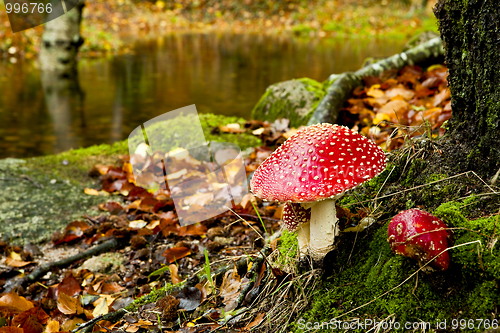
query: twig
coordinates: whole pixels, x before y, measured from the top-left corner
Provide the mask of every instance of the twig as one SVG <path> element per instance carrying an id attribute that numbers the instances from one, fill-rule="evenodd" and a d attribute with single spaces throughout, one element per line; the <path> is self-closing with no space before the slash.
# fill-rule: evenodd
<path id="1" fill-rule="evenodd" d="M 260 238 L 265 242 L 266 241 L 264 237 L 249 223 L 244 219 L 237 213 L 234 210 L 230 209 L 230 211 L 234 214 L 241 220 L 246 223 L 249 227 L 255 231 L 259 237 Z"/>
<path id="2" fill-rule="evenodd" d="M 118 243 L 115 238 L 112 238 L 90 249 L 72 256 L 53 262 L 48 263 L 44 264 L 39 267 L 29 275 L 18 280 L 10 288 L 6 288 L 5 292 L 7 293 L 23 285 L 28 282 L 31 282 L 38 279 L 43 276 L 52 269 L 56 267 L 61 267 L 69 265 L 74 262 L 80 260 L 105 252 L 113 248 L 117 247 Z"/>
<path id="3" fill-rule="evenodd" d="M 374 211 L 376 211 L 380 206 L 375 205 L 378 203 L 376 201 L 380 193 L 384 187 L 386 183 L 390 177 L 393 171 L 395 170 L 396 166 L 394 166 L 390 172 L 389 174 L 384 181 L 384 182 L 377 193 L 375 197 L 375 201 L 374 203 L 375 207 Z"/>
<path id="4" fill-rule="evenodd" d="M 35 181 L 27 175 L 21 175 L 21 179 L 22 179 L 26 180 L 30 182 L 36 187 L 40 189 L 43 188 L 43 185 L 40 184 Z"/>
<path id="5" fill-rule="evenodd" d="M 0 181 L 19 181 L 26 180 L 32 183 L 35 187 L 39 188 L 43 188 L 43 186 L 36 182 L 28 176 L 26 175 L 22 175 L 21 178 L 0 178 Z"/>
<path id="6" fill-rule="evenodd" d="M 94 224 L 99 224 L 99 221 L 97 219 L 93 218 L 86 213 L 82 216 L 89 221 L 91 224 L 96 225 Z"/>
<path id="7" fill-rule="evenodd" d="M 240 306 L 246 298 L 247 294 L 253 290 L 256 282 L 257 282 L 260 269 L 263 264 L 265 259 L 267 261 L 265 254 L 261 252 L 261 254 L 254 261 L 251 268 L 247 273 L 247 277 L 249 278 L 249 282 L 242 288 L 240 293 L 237 299 L 238 306 Z M 268 252 L 270 249 L 265 247 L 264 252 Z M 257 294 L 259 292 L 257 288 Z"/>
<path id="8" fill-rule="evenodd" d="M 493 187 L 492 189 L 488 183 L 487 183 L 473 171 L 471 170 L 472 171 L 468 171 L 470 172 L 475 176 L 487 187 L 488 187 L 493 194 L 500 194 L 493 189 Z"/>
<path id="9" fill-rule="evenodd" d="M 72 331 L 70 331 L 74 333 L 80 331 L 83 333 L 89 333 L 93 331 L 93 329 L 94 325 L 103 320 L 111 321 L 112 322 L 117 320 L 124 316 L 128 311 L 123 308 L 114 312 L 108 313 L 104 315 L 101 315 L 89 321 L 82 324 L 76 328 Z"/>
<path id="10" fill-rule="evenodd" d="M 367 200 L 360 202 L 353 203 L 345 205 L 345 206 L 349 206 L 357 204 L 360 204 L 390 197 L 403 193 L 434 184 L 455 178 L 465 175 L 467 175 L 471 173 L 478 178 L 483 182 L 484 182 L 477 174 L 472 171 L 467 171 L 462 173 L 442 179 L 430 182 L 426 184 L 419 185 L 411 188 L 402 190 L 397 192 L 385 195 L 381 197 L 376 198 Z M 499 192 L 496 192 L 492 190 L 494 192 L 487 193 L 481 195 L 492 195 L 492 194 L 496 195 L 500 194 Z M 487 187 L 491 189 L 492 188 L 487 185 Z M 475 195 L 475 196 L 479 196 L 482 194 L 477 194 L 479 195 Z"/>
<path id="11" fill-rule="evenodd" d="M 353 253 L 356 242 L 358 235 L 359 231 L 356 231 L 355 237 L 350 253 L 348 258 L 346 262 L 346 264 L 349 264 L 352 254 Z"/>
<path id="12" fill-rule="evenodd" d="M 259 219 L 259 217 L 255 215 L 249 214 L 239 213 L 239 216 L 244 217 L 253 218 L 258 220 Z M 260 218 L 262 219 L 263 219 L 275 222 L 279 222 L 282 220 L 269 217 L 261 216 Z"/>

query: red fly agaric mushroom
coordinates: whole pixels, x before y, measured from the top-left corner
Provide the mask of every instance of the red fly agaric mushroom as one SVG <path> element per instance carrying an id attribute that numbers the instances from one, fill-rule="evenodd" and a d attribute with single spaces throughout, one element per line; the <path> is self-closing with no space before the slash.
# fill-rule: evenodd
<path id="1" fill-rule="evenodd" d="M 307 208 L 311 208 L 309 251 L 314 260 L 320 261 L 332 248 L 335 237 L 339 233 L 336 214 L 335 200 L 346 191 L 374 177 L 385 169 L 386 159 L 384 152 L 375 143 L 343 126 L 328 124 L 318 124 L 303 128 L 293 135 L 279 147 L 261 164 L 252 177 L 251 184 L 252 193 L 265 200 L 300 203 Z"/>
<path id="2" fill-rule="evenodd" d="M 393 252 L 397 254 L 416 259 L 420 265 L 424 265 L 448 247 L 451 235 L 443 221 L 428 212 L 418 209 L 411 209 L 400 212 L 391 221 L 388 228 L 388 241 Z M 447 269 L 450 261 L 448 251 L 441 254 L 434 260 L 430 264 L 432 267 L 443 271 Z"/>
<path id="3" fill-rule="evenodd" d="M 303 208 L 301 204 L 297 203 L 291 203 L 287 202 L 283 209 L 283 221 L 285 226 L 289 232 L 297 232 L 297 236 L 299 249 L 299 253 L 307 253 L 307 249 L 309 241 L 310 233 L 310 222 L 311 214 L 310 209 Z"/>

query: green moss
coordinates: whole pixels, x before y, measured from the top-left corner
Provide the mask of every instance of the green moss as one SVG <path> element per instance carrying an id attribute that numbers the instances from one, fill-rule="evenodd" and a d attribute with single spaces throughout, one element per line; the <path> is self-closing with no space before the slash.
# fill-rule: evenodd
<path id="1" fill-rule="evenodd" d="M 0 237 L 15 243 L 39 242 L 48 240 L 54 231 L 65 227 L 68 222 L 80 219 L 86 213 L 92 216 L 100 214 L 96 206 L 109 199 L 107 197 L 86 195 L 83 191 L 83 187 L 74 184 L 67 178 L 60 177 L 57 173 L 51 171 L 67 167 L 61 164 L 53 166 L 49 165 L 40 170 L 33 166 L 32 159 L 26 160 L 19 160 L 5 159 L 0 161 L 0 174 L 2 189 L 0 193 Z M 67 166 L 79 171 L 77 166 Z M 88 180 L 89 186 L 92 181 Z"/>
<path id="2" fill-rule="evenodd" d="M 449 202 L 441 204 L 434 212 L 434 215 L 453 225 L 462 225 L 467 223 L 467 219 L 463 216 L 461 208 L 462 205 L 456 202 Z"/>
<path id="3" fill-rule="evenodd" d="M 410 199 L 406 201 L 406 209 L 410 209 L 416 207 L 416 203 L 412 200 Z"/>
<path id="4" fill-rule="evenodd" d="M 471 197 L 461 202 L 451 202 L 443 204 L 437 208 L 434 214 L 442 219 L 450 227 L 460 229 L 454 230 L 454 234 L 455 244 L 462 244 L 479 240 L 481 243 L 471 250 L 471 247 L 463 247 L 453 250 L 453 260 L 463 267 L 468 268 L 463 273 L 472 278 L 477 272 L 484 277 L 496 277 L 500 276 L 500 260 L 494 257 L 496 252 L 498 256 L 499 247 L 494 244 L 500 230 L 499 215 L 469 220 L 464 216 L 471 213 L 480 203 L 478 198 Z"/>
<path id="5" fill-rule="evenodd" d="M 302 79 L 290 80 L 274 84 L 267 88 L 264 94 L 252 110 L 252 118 L 262 120 L 273 121 L 279 118 L 286 118 L 290 120 L 290 127 L 298 127 L 306 124 L 325 93 L 326 86 L 314 80 L 307 78 L 300 78 Z"/>
<path id="6" fill-rule="evenodd" d="M 467 159 L 470 161 L 480 157 L 481 155 L 479 150 L 477 149 L 472 149 L 467 156 Z"/>
<path id="7" fill-rule="evenodd" d="M 442 181 L 444 182 L 438 182 L 427 186 L 423 188 L 420 192 L 422 202 L 424 202 L 427 207 L 434 207 L 440 204 L 446 198 L 453 198 L 456 193 L 457 193 L 458 185 L 452 182 Z M 443 175 L 435 174 L 437 175 L 432 175 L 427 179 L 426 183 L 429 183 L 447 178 L 447 175 Z"/>
<path id="8" fill-rule="evenodd" d="M 294 232 L 289 232 L 285 229 L 282 234 L 280 238 L 279 250 L 281 255 L 278 262 L 284 266 L 292 264 L 296 261 L 298 250 L 297 234 Z"/>
<path id="9" fill-rule="evenodd" d="M 256 137 L 250 134 L 246 133 L 235 135 L 237 134 L 226 134 L 228 133 L 212 134 L 211 132 L 213 128 L 222 125 L 226 125 L 232 123 L 239 123 L 242 129 L 245 122 L 243 118 L 218 115 L 210 114 L 199 114 L 200 121 L 207 141 L 213 141 L 235 143 L 243 150 L 250 147 L 255 147 L 261 145 L 261 141 Z"/>
<path id="10" fill-rule="evenodd" d="M 128 148 L 127 141 L 125 140 L 110 145 L 106 144 L 96 145 L 85 148 L 74 149 L 55 155 L 51 155 L 27 159 L 26 162 L 26 167 L 35 173 L 46 174 L 51 174 L 54 176 L 63 178 L 75 184 L 81 184 L 90 182 L 87 176 L 88 171 L 93 165 L 100 164 L 113 164 L 116 162 L 118 155 L 128 154 Z"/>
<path id="11" fill-rule="evenodd" d="M 196 132 L 185 130 L 192 126 L 192 122 L 198 120 L 192 119 L 193 115 L 180 117 L 170 120 L 158 122 L 148 127 L 148 138 L 155 137 L 155 147 L 166 152 L 181 146 L 187 149 L 195 147 L 199 144 Z M 261 141 L 256 137 L 248 133 L 236 134 L 222 133 L 212 134 L 212 130 L 218 126 L 225 125 L 232 123 L 239 123 L 242 129 L 245 122 L 243 118 L 209 114 L 199 114 L 198 118 L 201 124 L 206 141 L 228 142 L 237 144 L 242 150 L 260 145 Z M 129 139 L 129 143 L 133 146 L 136 146 L 143 142 L 143 137 L 138 135 Z M 193 143 L 193 146 L 186 146 L 186 143 Z"/>
<path id="12" fill-rule="evenodd" d="M 445 174 L 433 174 L 426 178 L 426 183 L 430 183 L 445 179 L 445 178 L 449 177 Z"/>
<path id="13" fill-rule="evenodd" d="M 409 170 L 406 174 L 405 179 L 402 183 L 405 186 L 412 185 L 410 184 L 415 184 L 415 180 L 417 180 L 422 172 L 427 166 L 428 162 L 422 159 L 421 159 L 416 158 L 411 161 L 411 164 Z"/>
<path id="14" fill-rule="evenodd" d="M 174 285 L 167 283 L 162 288 L 154 289 L 148 294 L 136 299 L 130 304 L 124 308 L 128 311 L 134 312 L 138 310 L 140 306 L 156 302 L 159 299 L 163 297 L 172 292 L 173 289 L 181 288 L 184 285 L 185 281 L 181 282 L 181 283 Z"/>
<path id="15" fill-rule="evenodd" d="M 406 322 L 429 322 L 434 330 L 438 320 L 447 320 L 449 330 L 452 319 L 482 318 L 491 320 L 500 302 L 500 294 L 498 288 L 498 278 L 500 274 L 500 246 L 491 246 L 492 240 L 496 239 L 498 216 L 486 217 L 470 220 L 466 216 L 476 209 L 480 202 L 478 198 L 471 197 L 463 201 L 443 203 L 432 213 L 444 220 L 448 227 L 453 228 L 455 246 L 479 240 L 481 244 L 466 245 L 450 250 L 451 262 L 450 268 L 446 272 L 418 273 L 406 281 L 419 267 L 414 260 L 395 255 L 391 250 L 386 240 L 388 221 L 374 230 L 368 230 L 360 234 L 355 243 L 352 235 L 342 234 L 333 276 L 322 283 L 316 292 L 310 308 L 302 317 L 306 322 L 328 322 L 333 318 L 359 306 L 366 305 L 339 320 L 358 318 L 362 322 L 371 319 L 381 320 L 393 315 L 395 320 L 402 324 Z M 297 323 L 293 325 L 296 331 L 301 331 Z M 357 331 L 366 331 L 370 328 Z"/>

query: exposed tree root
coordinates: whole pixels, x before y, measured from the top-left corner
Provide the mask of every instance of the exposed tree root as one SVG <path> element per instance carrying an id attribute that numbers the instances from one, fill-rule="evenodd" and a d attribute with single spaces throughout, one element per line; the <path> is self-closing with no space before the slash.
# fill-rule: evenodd
<path id="1" fill-rule="evenodd" d="M 345 72 L 339 75 L 331 75 L 330 80 L 334 81 L 328 88 L 326 94 L 318 105 L 308 123 L 310 125 L 327 122 L 328 123 L 336 123 L 339 113 L 342 108 L 344 103 L 349 97 L 355 88 L 362 85 L 362 78 L 369 76 L 378 76 L 384 71 L 390 69 L 400 69 L 407 65 L 411 65 L 424 62 L 430 59 L 443 56 L 444 51 L 441 39 L 438 37 L 399 54 L 390 57 L 367 66 L 355 72 Z"/>

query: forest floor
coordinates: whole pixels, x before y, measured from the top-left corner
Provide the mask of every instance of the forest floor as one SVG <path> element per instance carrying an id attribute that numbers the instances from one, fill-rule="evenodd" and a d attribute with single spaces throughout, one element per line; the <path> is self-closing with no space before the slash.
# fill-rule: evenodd
<path id="1" fill-rule="evenodd" d="M 174 209 L 171 193 L 181 181 L 186 181 L 201 170 L 195 159 L 185 159 L 184 170 L 168 180 L 169 188 L 148 191 L 137 184 L 132 174 L 132 161 L 141 157 L 126 155 L 128 146 L 118 143 L 107 150 L 97 147 L 67 152 L 59 156 L 31 159 L 25 164 L 15 160 L 4 160 L 0 167 L 0 181 L 32 189 L 40 194 L 31 196 L 25 192 L 10 200 L 14 206 L 26 199 L 25 213 L 51 210 L 71 211 L 79 209 L 80 217 L 64 216 L 70 223 L 46 235 L 42 246 L 20 241 L 27 233 L 42 234 L 38 229 L 21 230 L 0 242 L 0 292 L 11 292 L 0 298 L 1 316 L 9 328 L 23 328 L 19 333 L 32 333 L 70 331 L 91 320 L 100 331 L 121 330 L 128 332 L 156 331 L 204 332 L 229 328 L 244 331 L 254 328 L 264 331 L 276 325 L 292 325 L 289 314 L 296 314 L 309 307 L 311 320 L 324 307 L 344 309 L 343 305 L 315 301 L 311 309 L 313 285 L 320 282 L 317 270 L 297 270 L 297 252 L 295 236 L 281 229 L 281 204 L 262 201 L 247 193 L 232 210 L 199 223 L 181 226 Z M 408 153 L 422 154 L 418 144 L 408 139 L 420 135 L 431 147 L 440 146 L 437 137 L 443 134 L 446 121 L 451 115 L 446 66 L 437 64 L 425 69 L 413 66 L 397 71 L 388 71 L 379 77 L 366 78 L 363 86 L 355 90 L 342 111 L 341 119 L 343 123 L 369 137 L 386 150 L 394 152 L 403 147 L 402 154 L 390 155 L 391 161 Z M 399 269 L 413 269 L 412 260 L 400 261 L 387 246 L 384 227 L 393 212 L 405 207 L 434 208 L 441 204 L 440 197 L 428 197 L 425 205 L 420 197 L 425 191 L 407 192 L 421 164 L 411 162 L 406 180 L 396 182 L 399 187 L 388 184 L 382 195 L 391 197 L 394 191 L 402 191 L 401 200 L 389 200 L 383 211 L 376 213 L 363 204 L 363 199 L 373 199 L 374 192 L 364 191 L 373 187 L 378 195 L 387 180 L 397 173 L 395 163 L 376 179 L 343 200 L 342 228 L 353 227 L 368 214 L 384 218 L 359 236 L 367 239 L 378 233 L 377 251 L 364 252 L 374 258 L 404 263 Z M 212 133 L 257 136 L 263 145 L 244 151 L 245 176 L 256 169 L 283 141 L 298 130 L 288 127 L 285 119 L 271 124 L 255 121 L 220 125 L 210 129 Z M 194 202 L 202 208 L 215 199 L 195 189 L 184 195 L 183 202 Z M 432 175 L 432 183 L 442 182 L 438 191 L 450 199 L 456 194 L 467 195 L 471 192 L 450 193 L 446 175 Z M 292 310 L 290 300 L 298 285 L 305 290 L 309 300 L 298 295 Z M 64 194 L 54 202 L 42 201 L 45 191 Z M 288 304 L 285 312 L 277 312 L 282 307 L 264 300 L 265 296 Z M 422 286 L 442 278 L 436 275 L 430 280 L 424 276 Z M 354 257 L 370 243 L 365 242 L 357 246 Z M 10 221 L 23 220 L 23 216 L 3 216 Z M 357 239 L 345 235 L 343 242 L 354 240 L 353 249 Z M 228 194 L 220 191 L 214 197 L 225 198 Z M 235 176 L 238 170 L 229 170 L 228 178 Z M 469 189 L 481 187 L 471 182 Z M 77 193 L 70 193 L 67 187 L 75 188 Z M 354 284 L 343 281 L 347 289 Z M 59 201 L 67 207 L 61 208 Z"/>
<path id="2" fill-rule="evenodd" d="M 363 86 L 356 89 L 342 111 L 338 122 L 362 133 L 388 151 L 389 167 L 378 177 L 353 191 L 340 200 L 341 228 L 355 228 L 356 233 L 342 233 L 335 254 L 322 277 L 317 270 L 298 265 L 296 236 L 281 229 L 281 205 L 262 201 L 247 193 L 231 210 L 200 223 L 181 226 L 170 193 L 181 180 L 187 180 L 200 171 L 197 160 L 187 160 L 184 169 L 169 181 L 169 187 L 150 192 L 136 183 L 132 175 L 131 157 L 126 143 L 75 150 L 53 156 L 22 160 L 0 160 L 0 180 L 7 190 L 0 192 L 0 220 L 9 221 L 1 226 L 0 263 L 0 333 L 43 333 L 98 330 L 104 332 L 177 332 L 250 331 L 302 330 L 299 319 L 312 323 L 342 317 L 346 321 L 372 320 L 387 324 L 405 320 L 446 320 L 453 326 L 452 318 L 483 318 L 490 328 L 497 326 L 498 284 L 500 265 L 497 230 L 500 204 L 495 187 L 471 172 L 456 175 L 436 164 L 446 146 L 440 139 L 452 113 L 445 66 L 438 64 L 425 68 L 413 66 L 365 79 Z M 220 31 L 268 33 L 292 33 L 320 38 L 330 36 L 407 36 L 428 28 L 435 30 L 435 21 L 414 15 L 404 19 L 410 8 L 393 4 L 344 1 L 286 2 L 286 7 L 254 9 L 248 2 L 236 11 L 226 11 L 230 3 L 206 1 L 198 12 L 181 0 L 171 9 L 162 1 L 138 5 L 125 1 L 88 1 L 82 30 L 88 39 L 83 49 L 85 56 L 97 56 L 128 51 L 120 33 L 146 34 L 173 31 Z M 399 210 L 418 207 L 434 213 L 453 229 L 456 248 L 451 252 L 452 262 L 449 271 L 423 275 L 416 261 L 393 254 L 387 242 L 387 223 Z M 244 151 L 245 176 L 251 174 L 279 144 L 298 130 L 289 127 L 285 119 L 270 124 L 258 121 L 218 123 L 209 129 L 212 134 L 256 136 L 263 145 Z M 12 36 L 2 16 L 1 45 L 10 57 L 35 58 L 42 27 Z M 195 190 L 182 198 L 201 206 L 208 205 L 213 198 Z M 366 229 L 359 223 L 369 216 L 373 222 Z M 216 197 L 227 200 L 227 193 L 220 191 Z M 458 320 L 453 329 L 464 328 Z"/>
<path id="3" fill-rule="evenodd" d="M 318 38 L 330 37 L 383 38 L 409 38 L 423 31 L 437 31 L 437 21 L 432 12 L 432 7 L 435 1 L 430 1 L 425 9 L 419 10 L 403 4 L 405 1 L 343 0 L 288 1 L 191 1 L 181 0 L 174 2 L 161 1 L 151 2 L 135 2 L 128 0 L 117 1 L 87 0 L 83 12 L 82 33 L 85 41 L 80 51 L 82 56 L 100 56 L 128 52 L 130 51 L 126 41 L 132 36 L 141 37 L 184 31 L 274 34 L 290 34 Z M 13 35 L 6 12 L 2 10 L 0 14 L 0 57 L 8 58 L 12 60 L 19 58 L 35 58 L 39 48 L 43 25 Z"/>

